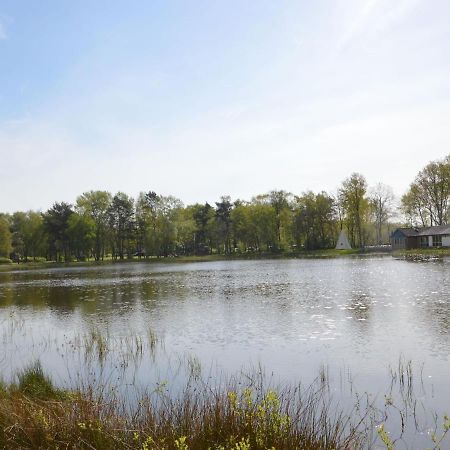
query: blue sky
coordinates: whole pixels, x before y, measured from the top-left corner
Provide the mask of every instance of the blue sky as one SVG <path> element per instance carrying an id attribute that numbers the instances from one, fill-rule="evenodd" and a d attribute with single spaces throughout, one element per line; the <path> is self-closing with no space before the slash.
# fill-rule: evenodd
<path id="1" fill-rule="evenodd" d="M 267 1 L 108 1 L 46 2 L 6 0 L 0 1 L 0 211 L 47 209 L 55 200 L 73 202 L 78 194 L 93 189 L 121 190 L 135 196 L 142 190 L 175 195 L 186 203 L 214 201 L 224 194 L 243 199 L 277 188 L 299 194 L 309 189 L 335 191 L 345 177 L 356 171 L 364 174 L 371 185 L 384 181 L 400 196 L 426 162 L 450 154 L 450 1 L 401 0 Z"/>

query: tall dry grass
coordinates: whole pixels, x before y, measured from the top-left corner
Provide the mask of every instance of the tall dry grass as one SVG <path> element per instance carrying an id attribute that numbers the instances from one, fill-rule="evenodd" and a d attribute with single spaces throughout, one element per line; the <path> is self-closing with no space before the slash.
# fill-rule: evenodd
<path id="1" fill-rule="evenodd" d="M 230 380 L 215 388 L 198 380 L 189 382 L 182 393 L 175 397 L 168 395 L 162 386 L 152 392 L 140 396 L 136 405 L 132 407 L 112 391 L 100 390 L 88 386 L 78 391 L 65 391 L 56 389 L 38 364 L 19 374 L 18 383 L 2 387 L 0 391 L 0 447 L 5 448 L 25 448 L 148 449 L 234 449 L 238 450 L 255 449 L 352 449 L 361 447 L 365 438 L 364 428 L 361 421 L 355 424 L 347 416 L 333 408 L 329 399 L 326 378 L 320 377 L 308 389 L 294 388 L 275 389 L 264 388 L 262 379 L 250 379 L 244 386 L 240 380 Z"/>

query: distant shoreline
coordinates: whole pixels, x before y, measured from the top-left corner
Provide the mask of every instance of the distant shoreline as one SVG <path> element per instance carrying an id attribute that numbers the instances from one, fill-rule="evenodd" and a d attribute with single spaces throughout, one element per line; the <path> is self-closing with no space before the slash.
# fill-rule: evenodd
<path id="1" fill-rule="evenodd" d="M 315 250 L 291 253 L 254 253 L 227 255 L 221 254 L 217 254 L 201 256 L 179 256 L 140 258 L 136 257 L 120 259 L 115 260 L 109 257 L 99 261 L 92 260 L 84 261 L 56 262 L 57 261 L 32 261 L 16 263 L 13 262 L 0 264 L 0 271 L 6 272 L 20 270 L 63 267 L 75 267 L 111 265 L 125 263 L 146 263 L 150 264 L 159 263 L 184 263 L 201 262 L 224 261 L 257 260 L 306 259 L 321 259 L 363 256 L 390 255 L 391 251 L 377 252 L 360 251 L 359 249 L 343 250 L 328 249 L 326 250 Z"/>

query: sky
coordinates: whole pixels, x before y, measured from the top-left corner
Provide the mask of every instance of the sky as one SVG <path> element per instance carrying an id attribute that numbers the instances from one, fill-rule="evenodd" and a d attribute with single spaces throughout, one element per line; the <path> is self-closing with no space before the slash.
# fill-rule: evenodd
<path id="1" fill-rule="evenodd" d="M 139 192 L 152 190 L 164 195 L 175 195 L 186 204 L 218 201 L 221 195 L 244 199 L 279 188 L 299 195 L 308 190 L 334 192 L 353 171 L 363 174 L 370 185 L 385 183 L 400 197 L 426 163 L 450 154 L 450 3 L 446 0 L 385 0 L 249 1 L 245 0 L 163 1 L 80 0 L 75 2 L 20 0 L 0 0 L 0 212 L 34 209 L 47 210 L 56 200 L 74 203 L 77 196 L 89 190 L 123 191 L 135 197 Z"/>

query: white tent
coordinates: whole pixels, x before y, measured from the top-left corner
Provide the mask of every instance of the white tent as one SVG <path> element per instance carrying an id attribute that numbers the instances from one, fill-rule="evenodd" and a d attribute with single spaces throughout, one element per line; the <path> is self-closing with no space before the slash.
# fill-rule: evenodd
<path id="1" fill-rule="evenodd" d="M 338 241 L 337 242 L 336 249 L 339 250 L 348 250 L 352 248 L 350 244 L 346 234 L 344 230 L 341 230 Z"/>

